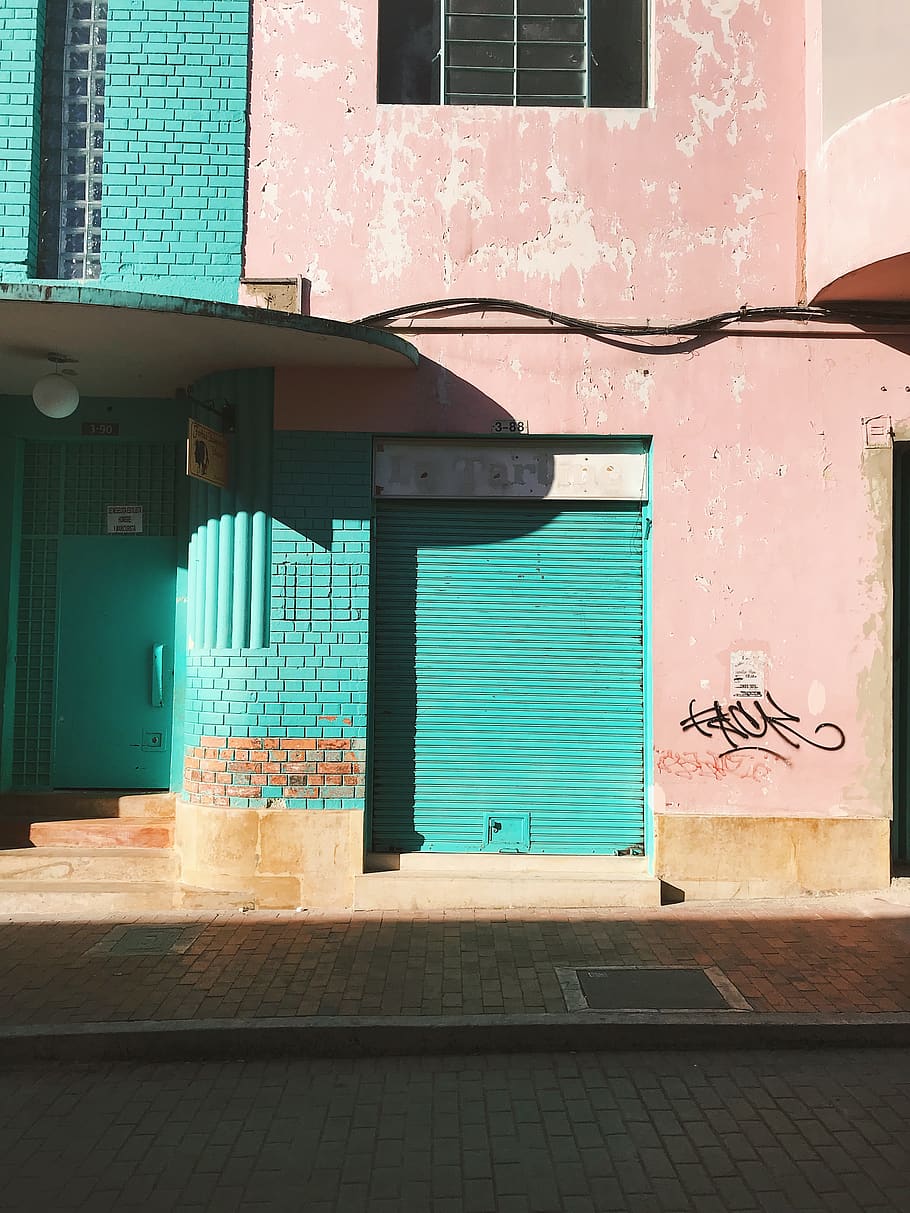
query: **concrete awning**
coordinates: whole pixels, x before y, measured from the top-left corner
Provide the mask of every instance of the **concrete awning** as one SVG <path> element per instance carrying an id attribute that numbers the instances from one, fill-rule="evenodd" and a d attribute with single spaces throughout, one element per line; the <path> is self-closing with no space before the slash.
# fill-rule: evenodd
<path id="1" fill-rule="evenodd" d="M 910 126 L 910 93 L 887 102 L 859 116 L 835 133 L 820 150 L 817 163 L 811 167 L 807 188 L 807 296 L 814 304 L 871 301 L 893 304 L 906 303 L 910 296 L 910 235 L 907 222 L 907 199 L 910 192 L 910 159 L 906 154 L 907 131 Z"/>
<path id="2" fill-rule="evenodd" d="M 74 359 L 75 382 L 83 396 L 169 397 L 212 372 L 262 367 L 400 369 L 416 366 L 419 354 L 411 344 L 390 333 L 352 324 L 237 305 L 109 290 L 92 286 L 0 283 L 0 394 L 28 395 L 37 379 L 50 371 L 49 353 Z"/>

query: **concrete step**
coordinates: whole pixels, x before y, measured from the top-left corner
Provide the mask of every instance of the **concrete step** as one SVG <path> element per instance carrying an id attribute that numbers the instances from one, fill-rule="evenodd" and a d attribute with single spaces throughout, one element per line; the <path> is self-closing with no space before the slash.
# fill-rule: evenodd
<path id="1" fill-rule="evenodd" d="M 607 877 L 592 874 L 583 868 L 576 872 L 566 868 L 547 874 L 540 872 L 483 872 L 483 864 L 473 871 L 430 870 L 422 872 L 411 870 L 367 872 L 355 878 L 354 907 L 356 911 L 425 912 L 460 910 L 557 910 L 582 909 L 599 910 L 618 907 L 646 908 L 659 906 L 661 898 L 660 881 L 639 867 L 628 872 Z"/>
<path id="2" fill-rule="evenodd" d="M 84 820 L 49 821 L 37 821 L 32 824 L 29 835 L 31 843 L 36 847 L 118 848 L 125 847 L 154 848 L 169 848 L 173 846 L 174 822 L 166 819 L 99 818 Z"/>
<path id="3" fill-rule="evenodd" d="M 638 856 L 499 853 L 451 853 L 426 851 L 406 853 L 371 853 L 366 856 L 365 871 L 397 871 L 421 874 L 438 873 L 476 875 L 532 875 L 551 876 L 559 874 L 607 879 L 647 875 L 648 860 Z"/>
<path id="4" fill-rule="evenodd" d="M 151 792 L 121 795 L 118 799 L 118 811 L 116 815 L 121 819 L 143 818 L 148 819 L 175 819 L 177 793 Z"/>
<path id="5" fill-rule="evenodd" d="M 178 875 L 178 862 L 173 850 L 156 848 L 80 848 L 43 846 L 19 850 L 0 851 L 0 888 L 5 880 L 24 880 L 32 882 L 68 880 L 97 883 L 124 884 L 175 881 Z"/>
<path id="6" fill-rule="evenodd" d="M 156 818 L 173 818 L 175 812 L 176 794 L 165 792 L 119 792 L 113 791 L 87 792 L 66 792 L 6 793 L 0 796 L 0 819 L 39 821 L 80 819 L 149 817 Z"/>
<path id="7" fill-rule="evenodd" d="M 234 910 L 252 910 L 257 908 L 256 902 L 248 896 L 237 892 L 218 891 L 177 884 L 174 887 L 174 899 L 173 908 L 179 909 Z"/>
<path id="8" fill-rule="evenodd" d="M 60 881 L 0 880 L 0 915 L 39 914 L 56 918 L 70 915 L 97 914 L 180 909 L 237 909 L 252 908 L 247 901 L 235 894 L 188 888 L 171 881 L 138 882 L 126 885 L 65 879 Z"/>

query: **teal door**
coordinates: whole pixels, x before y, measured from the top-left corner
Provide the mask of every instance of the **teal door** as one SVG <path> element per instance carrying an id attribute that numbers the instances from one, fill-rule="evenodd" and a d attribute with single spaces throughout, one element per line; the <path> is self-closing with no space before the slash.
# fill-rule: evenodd
<path id="1" fill-rule="evenodd" d="M 166 788 L 169 783 L 172 706 L 176 571 L 176 551 L 174 538 L 139 535 L 60 537 L 58 560 L 58 630 L 53 769 L 53 784 L 59 788 Z"/>
<path id="2" fill-rule="evenodd" d="M 373 742 L 373 848 L 394 851 L 525 851 L 535 853 L 612 853 L 644 847 L 643 531 L 641 506 L 615 503 L 555 509 L 543 503 L 381 502 L 377 506 Z"/>

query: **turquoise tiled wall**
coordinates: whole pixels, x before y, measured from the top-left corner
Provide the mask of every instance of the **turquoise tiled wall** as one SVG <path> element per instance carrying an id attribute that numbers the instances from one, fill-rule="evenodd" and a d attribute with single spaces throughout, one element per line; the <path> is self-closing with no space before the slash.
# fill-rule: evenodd
<path id="1" fill-rule="evenodd" d="M 110 0 L 108 19 L 108 60 L 101 286 L 236 302 L 241 267 L 244 203 L 250 12 L 250 0 Z M 45 0 L 7 0 L 0 11 L 0 277 L 18 281 L 34 274 L 37 247 L 40 83 Z"/>
<path id="2" fill-rule="evenodd" d="M 108 65 L 101 285 L 230 301 L 237 301 L 243 227 L 250 0 L 111 0 L 108 21 Z"/>
<path id="3" fill-rule="evenodd" d="M 44 0 L 7 0 L 0 8 L 0 277 L 8 281 L 24 280 L 33 272 L 37 237 L 39 141 L 38 126 L 41 58 L 43 54 Z"/>
<path id="4" fill-rule="evenodd" d="M 264 649 L 189 654 L 187 672 L 186 743 L 194 747 L 202 736 L 284 738 L 351 739 L 352 749 L 362 749 L 367 733 L 367 703 L 370 541 L 372 504 L 371 435 L 277 432 L 274 443 L 270 645 Z M 291 808 L 364 808 L 363 783 L 325 787 L 321 795 L 296 804 L 291 789 L 262 787 L 262 796 L 230 801 L 255 808 L 273 796 L 286 796 Z"/>

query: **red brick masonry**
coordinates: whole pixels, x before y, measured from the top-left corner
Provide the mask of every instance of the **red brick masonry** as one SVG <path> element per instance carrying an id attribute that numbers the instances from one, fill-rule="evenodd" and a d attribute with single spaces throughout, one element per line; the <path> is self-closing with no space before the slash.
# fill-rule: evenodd
<path id="1" fill-rule="evenodd" d="M 358 740 L 350 738 L 262 738 L 202 736 L 198 746 L 187 747 L 184 765 L 185 796 L 191 803 L 226 806 L 241 798 L 253 802 L 277 799 L 316 801 L 348 801 L 363 795 L 363 763 Z"/>

